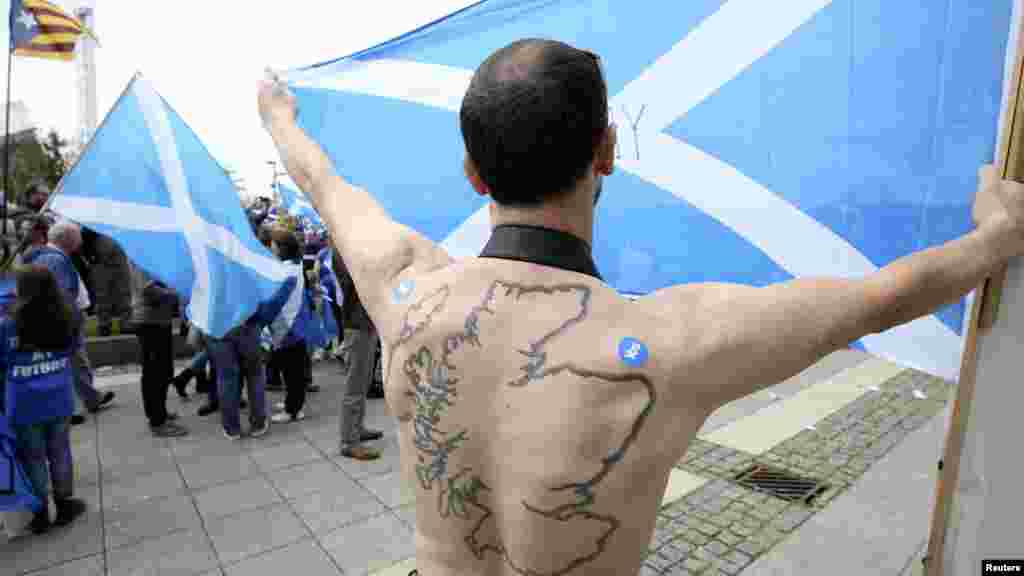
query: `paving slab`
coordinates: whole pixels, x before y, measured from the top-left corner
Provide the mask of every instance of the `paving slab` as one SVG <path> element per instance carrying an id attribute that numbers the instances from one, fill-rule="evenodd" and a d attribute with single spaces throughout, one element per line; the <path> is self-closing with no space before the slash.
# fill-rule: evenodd
<path id="1" fill-rule="evenodd" d="M 312 446 L 303 435 L 298 435 L 298 441 L 274 445 L 260 445 L 251 447 L 249 454 L 252 459 L 263 472 L 272 472 L 279 469 L 283 469 L 324 459 L 324 454 Z"/>
<path id="2" fill-rule="evenodd" d="M 306 540 L 270 551 L 247 559 L 226 569 L 226 576 L 279 576 L 287 574 L 306 576 L 339 576 L 343 574 L 330 557 L 312 540 Z"/>
<path id="3" fill-rule="evenodd" d="M 232 454 L 226 453 L 217 457 L 195 456 L 178 459 L 177 462 L 185 481 L 190 489 L 195 490 L 220 484 L 229 483 L 260 474 L 259 469 L 248 454 L 242 451 Z"/>
<path id="4" fill-rule="evenodd" d="M 201 517 L 206 521 L 217 518 L 234 515 L 245 511 L 268 507 L 270 505 L 282 503 L 283 499 L 270 483 L 264 476 L 255 476 L 238 482 L 218 485 L 202 489 L 192 494 Z"/>
<path id="5" fill-rule="evenodd" d="M 270 480 L 283 497 L 289 499 L 294 499 L 310 493 L 319 492 L 329 490 L 336 485 L 350 479 L 341 469 L 328 460 L 319 460 L 311 463 L 276 471 L 268 474 Z"/>
<path id="6" fill-rule="evenodd" d="M 350 478 L 344 478 L 339 480 L 330 489 L 304 495 L 288 502 L 292 508 L 315 534 L 320 535 L 337 529 L 346 525 L 383 514 L 387 509 L 371 492 Z"/>
<path id="7" fill-rule="evenodd" d="M 144 501 L 182 494 L 185 488 L 185 484 L 180 474 L 175 469 L 153 474 L 138 475 L 133 477 L 116 479 L 103 485 L 103 503 L 105 510 L 120 508 Z"/>
<path id="8" fill-rule="evenodd" d="M 347 575 L 360 576 L 373 573 L 414 556 L 415 552 L 412 530 L 395 516 L 387 513 L 360 523 L 353 524 L 319 537 L 320 542 Z"/>
<path id="9" fill-rule="evenodd" d="M 211 544 L 202 530 L 178 531 L 159 538 L 144 541 L 135 545 L 111 550 L 108 554 L 108 564 L 109 576 L 134 576 L 140 574 L 157 574 L 161 576 L 192 576 L 218 569 L 218 562 Z"/>
<path id="10" fill-rule="evenodd" d="M 385 505 L 390 508 L 398 508 L 415 503 L 416 494 L 415 489 L 400 473 L 392 472 L 392 473 L 376 476 L 368 476 L 357 481 L 371 492 Z"/>
<path id="11" fill-rule="evenodd" d="M 200 518 L 190 497 L 186 495 L 177 495 L 158 499 L 144 501 L 104 511 L 104 528 L 108 550 L 130 545 L 144 540 L 162 537 L 171 533 L 179 531 L 196 530 L 201 528 Z"/>
<path id="12" fill-rule="evenodd" d="M 240 513 L 229 517 L 215 519 L 206 523 L 206 528 L 222 565 L 227 566 L 263 552 L 284 546 L 312 536 L 301 521 L 287 505 L 278 504 L 269 507 Z"/>

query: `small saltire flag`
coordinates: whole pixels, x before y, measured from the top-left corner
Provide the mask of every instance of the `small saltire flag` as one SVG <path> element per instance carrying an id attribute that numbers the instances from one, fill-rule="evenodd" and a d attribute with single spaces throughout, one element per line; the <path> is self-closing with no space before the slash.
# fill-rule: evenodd
<path id="1" fill-rule="evenodd" d="M 943 243 L 968 231 L 978 166 L 993 161 L 1013 0 L 892 1 L 888 0 L 687 0 L 484 0 L 403 36 L 343 58 L 288 72 L 286 78 L 299 103 L 300 125 L 324 147 L 340 173 L 375 195 L 393 217 L 444 246 L 453 257 L 476 256 L 490 234 L 486 203 L 465 180 L 458 111 L 474 71 L 493 51 L 523 38 L 551 38 L 599 54 L 609 93 L 610 120 L 618 126 L 617 172 L 606 180 L 598 209 L 593 252 L 597 266 L 611 286 L 625 294 L 645 294 L 673 284 L 703 281 L 735 282 L 758 286 L 805 276 L 862 277 L 913 251 Z M 858 343 L 874 354 L 945 377 L 956 378 L 960 364 L 964 302 Z"/>
<path id="2" fill-rule="evenodd" d="M 316 341 L 321 338 L 322 326 L 318 325 L 311 295 L 304 287 L 300 276 L 289 278 L 278 293 L 261 307 L 261 314 L 265 314 L 267 319 L 271 320 L 268 326 L 272 347 L 278 347 L 290 340 L 295 339 L 311 340 Z"/>
<path id="3" fill-rule="evenodd" d="M 333 269 L 333 252 L 331 247 L 327 246 L 319 251 L 317 255 L 320 285 L 323 297 L 327 304 L 322 307 L 325 329 L 328 338 L 335 338 L 341 334 L 341 325 L 342 319 L 335 316 L 335 309 L 333 304 L 340 308 L 344 302 L 344 295 Z"/>
<path id="4" fill-rule="evenodd" d="M 305 196 L 304 194 L 287 186 L 279 185 L 282 206 L 287 213 L 293 216 L 307 219 L 312 222 L 314 226 L 322 227 L 323 223 L 319 214 Z"/>
<path id="5" fill-rule="evenodd" d="M 72 169 L 63 178 L 48 205 L 53 211 L 115 239 L 136 265 L 174 289 L 188 302 L 187 312 L 191 321 L 204 333 L 218 338 L 253 315 L 262 304 L 280 295 L 301 273 L 301 267 L 279 261 L 255 238 L 237 192 L 228 174 L 210 155 L 197 136 L 141 75 L 135 76 L 119 98 Z"/>
<path id="6" fill-rule="evenodd" d="M 322 289 L 330 302 L 334 303 L 340 306 L 343 304 L 344 298 L 338 279 L 333 268 L 333 250 L 331 246 L 327 246 L 319 251 L 316 257 L 319 267 L 319 278 Z"/>
<path id="7" fill-rule="evenodd" d="M 11 0 L 9 16 L 11 49 L 14 55 L 70 61 L 74 58 L 75 44 L 81 34 L 87 34 L 95 39 L 95 35 L 78 20 L 59 7 L 45 0 Z"/>

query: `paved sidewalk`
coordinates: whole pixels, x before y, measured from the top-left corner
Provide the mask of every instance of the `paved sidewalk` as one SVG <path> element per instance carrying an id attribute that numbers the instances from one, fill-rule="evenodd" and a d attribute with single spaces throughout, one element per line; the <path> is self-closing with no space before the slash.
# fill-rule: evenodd
<path id="1" fill-rule="evenodd" d="M 117 404 L 73 431 L 77 494 L 88 502 L 90 509 L 82 521 L 42 537 L 26 537 L 0 544 L 0 574 L 44 576 L 69 575 L 275 575 L 292 570 L 304 576 L 364 574 L 413 556 L 411 493 L 404 492 L 397 474 L 398 450 L 395 435 L 396 425 L 381 400 L 368 401 L 367 427 L 386 431 L 385 439 L 374 443 L 384 452 L 381 461 L 357 463 L 338 457 L 338 375 L 333 363 L 320 363 L 314 376 L 324 391 L 308 396 L 305 422 L 273 426 L 266 437 L 232 442 L 220 434 L 218 417 L 199 418 L 194 414 L 201 401 L 181 403 L 172 391 L 168 402 L 192 433 L 183 439 L 154 439 L 148 433 L 137 384 L 117 386 Z M 123 373 L 107 377 L 119 384 L 137 381 L 137 376 Z M 282 394 L 271 393 L 271 401 L 282 400 Z"/>
<path id="2" fill-rule="evenodd" d="M 387 433 L 376 445 L 384 452 L 381 461 L 362 464 L 338 457 L 339 376 L 333 363 L 320 363 L 314 374 L 323 391 L 308 397 L 306 422 L 273 426 L 268 437 L 231 442 L 219 433 L 219 418 L 194 416 L 200 401 L 182 404 L 171 392 L 169 403 L 193 433 L 183 439 L 159 440 L 148 435 L 135 374 L 120 372 L 100 376 L 99 385 L 118 389 L 117 405 L 73 431 L 78 494 L 89 502 L 90 512 L 80 523 L 47 535 L 0 543 L 1 576 L 113 575 L 249 576 L 272 575 L 406 574 L 414 566 L 412 493 L 399 478 L 396 427 L 382 400 L 369 400 L 367 425 Z M 646 570 L 670 574 L 837 574 L 827 560 L 846 556 L 848 573 L 899 574 L 918 550 L 928 526 L 920 524 L 922 495 L 934 486 L 927 482 L 941 433 L 944 382 L 886 366 L 855 352 L 842 352 L 771 390 L 736 402 L 714 413 L 670 482 L 660 531 L 651 545 L 664 563 Z M 820 471 L 836 450 L 845 450 L 846 460 L 831 466 L 833 488 L 810 508 L 761 495 L 734 483 L 731 474 L 754 461 L 764 461 L 800 472 Z M 863 571 L 864 557 L 891 558 L 892 569 Z M 904 529 L 903 537 L 887 540 L 886 526 Z M 726 516 L 736 522 L 727 529 L 715 524 Z M 913 451 L 908 457 L 900 444 L 906 436 Z M 911 393 L 923 388 L 930 398 L 921 401 Z"/>

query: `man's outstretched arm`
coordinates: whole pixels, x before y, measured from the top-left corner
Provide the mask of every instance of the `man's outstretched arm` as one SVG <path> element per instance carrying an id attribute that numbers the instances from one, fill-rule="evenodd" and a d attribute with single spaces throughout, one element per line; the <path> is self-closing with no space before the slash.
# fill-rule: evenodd
<path id="1" fill-rule="evenodd" d="M 380 296 L 387 293 L 393 280 L 408 268 L 421 273 L 447 265 L 452 261 L 444 250 L 412 229 L 393 220 L 382 206 L 366 191 L 347 182 L 337 174 L 330 160 L 319 145 L 307 136 L 296 122 L 296 101 L 279 82 L 267 80 L 260 86 L 259 99 L 260 112 L 265 127 L 273 139 L 288 172 L 297 185 L 308 195 L 323 218 L 330 232 L 331 238 L 351 272 L 361 298 L 371 311 L 387 299 Z"/>
<path id="2" fill-rule="evenodd" d="M 1024 185 L 996 181 L 990 169 L 984 171 L 977 204 L 988 208 L 974 214 L 979 226 L 971 232 L 946 244 L 903 257 L 868 277 L 860 279 L 805 278 L 761 288 L 725 284 L 676 287 L 654 296 L 651 304 L 690 311 L 686 320 L 705 328 L 691 339 L 691 354 L 680 354 L 675 368 L 685 374 L 687 361 L 701 362 L 702 376 L 698 392 L 709 410 L 782 381 L 865 335 L 882 332 L 926 315 L 953 302 L 977 286 L 1010 258 L 1024 253 Z"/>

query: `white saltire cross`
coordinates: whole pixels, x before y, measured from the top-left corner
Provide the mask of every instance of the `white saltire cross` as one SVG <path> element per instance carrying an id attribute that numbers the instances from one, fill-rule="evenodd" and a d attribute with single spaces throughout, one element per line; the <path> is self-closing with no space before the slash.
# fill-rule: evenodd
<path id="1" fill-rule="evenodd" d="M 794 276 L 821 275 L 862 278 L 878 268 L 854 246 L 736 168 L 663 131 L 782 42 L 833 0 L 788 0 L 779 3 L 760 0 L 729 0 L 610 100 L 612 118 L 619 128 L 620 153 L 616 166 L 673 194 L 728 226 Z M 319 69 L 289 73 L 288 79 L 291 84 L 390 98 L 458 112 L 474 71 L 447 66 L 402 60 L 380 59 L 340 62 L 328 77 Z M 871 352 L 894 358 L 915 368 L 928 367 L 954 379 L 958 373 L 963 340 L 932 315 L 882 333 L 866 336 L 862 341 Z M 475 256 L 491 234 L 488 210 L 484 205 L 441 243 L 455 257 Z"/>
<path id="2" fill-rule="evenodd" d="M 161 171 L 170 197 L 171 207 L 78 196 L 63 193 L 60 187 L 49 204 L 51 209 L 83 225 L 102 224 L 127 230 L 149 232 L 181 232 L 187 244 L 192 263 L 193 275 L 189 306 L 190 318 L 202 331 L 208 331 L 213 311 L 211 305 L 210 269 L 207 248 L 212 248 L 227 258 L 252 270 L 273 282 L 281 282 L 298 274 L 298 268 L 251 250 L 230 230 L 220 225 L 203 220 L 194 209 L 183 164 L 180 157 L 165 105 L 150 83 L 140 75 L 136 75 L 129 88 L 139 101 L 146 127 L 152 136 L 159 158 Z"/>

